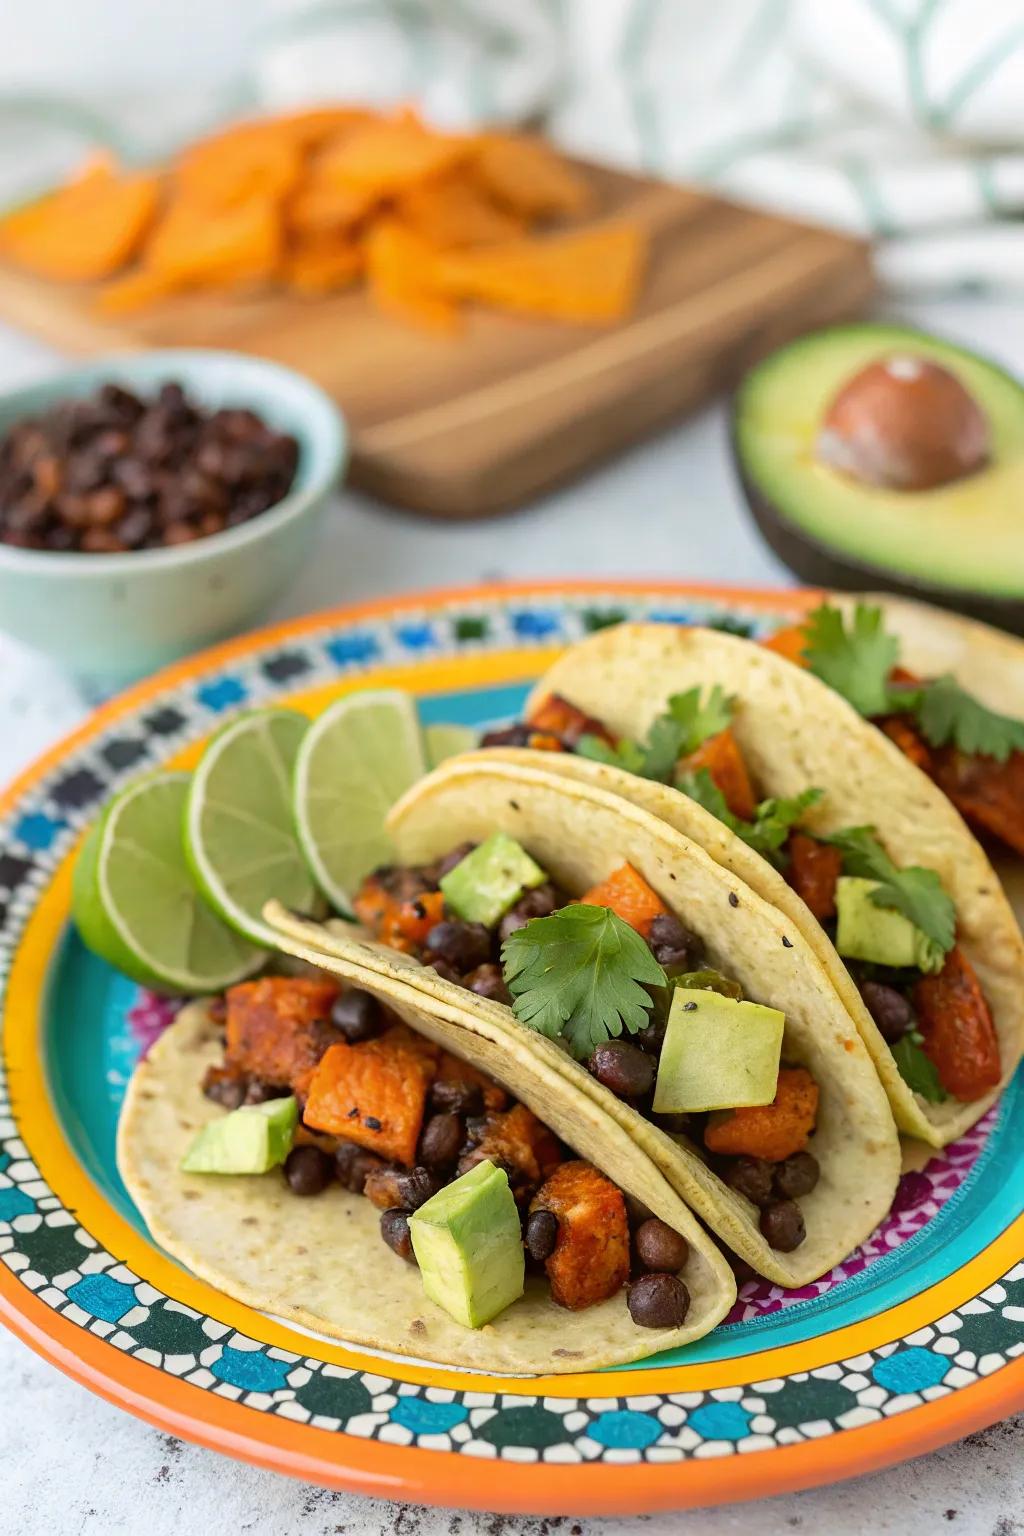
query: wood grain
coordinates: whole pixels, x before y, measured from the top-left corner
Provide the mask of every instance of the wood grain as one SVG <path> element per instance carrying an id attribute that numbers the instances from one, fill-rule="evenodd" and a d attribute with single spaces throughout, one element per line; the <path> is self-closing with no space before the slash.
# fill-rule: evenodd
<path id="1" fill-rule="evenodd" d="M 599 197 L 599 217 L 626 216 L 642 225 L 652 236 L 649 268 L 635 315 L 608 329 L 573 327 L 476 309 L 457 339 L 422 334 L 379 314 L 361 290 L 313 301 L 282 295 L 225 298 L 200 294 L 169 301 L 147 313 L 111 323 L 95 313 L 90 291 L 58 287 L 0 268 L 0 315 L 69 352 L 92 355 L 106 351 L 170 345 L 238 348 L 295 367 L 323 385 L 345 410 L 353 431 L 352 481 L 382 499 L 445 518 L 473 517 L 508 509 L 593 466 L 707 400 L 764 352 L 810 327 L 850 316 L 862 307 L 872 288 L 868 250 L 857 241 L 752 211 L 700 193 L 589 166 Z"/>

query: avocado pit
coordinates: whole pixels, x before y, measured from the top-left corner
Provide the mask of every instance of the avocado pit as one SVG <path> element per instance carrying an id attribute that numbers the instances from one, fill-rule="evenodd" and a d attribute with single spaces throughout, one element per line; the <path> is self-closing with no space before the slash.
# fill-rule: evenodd
<path id="1" fill-rule="evenodd" d="M 892 490 L 919 491 L 932 489 L 968 477 L 985 467 L 991 457 L 991 435 L 987 416 L 952 371 L 922 357 L 900 352 L 871 363 L 854 375 L 832 400 L 817 439 L 816 452 L 820 462 L 862 484 Z"/>

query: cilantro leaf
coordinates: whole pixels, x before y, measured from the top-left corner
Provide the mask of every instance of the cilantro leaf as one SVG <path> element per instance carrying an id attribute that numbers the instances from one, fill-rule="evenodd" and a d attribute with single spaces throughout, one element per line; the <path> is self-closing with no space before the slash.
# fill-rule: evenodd
<path id="1" fill-rule="evenodd" d="M 921 1047 L 920 1037 L 911 1033 L 904 1036 L 891 1047 L 893 1057 L 900 1075 L 910 1088 L 931 1103 L 943 1103 L 947 1097 L 934 1064 Z"/>
<path id="2" fill-rule="evenodd" d="M 666 711 L 652 722 L 646 743 L 642 745 L 628 739 L 622 739 L 614 747 L 595 735 L 582 735 L 576 749 L 578 754 L 659 782 L 669 782 L 679 759 L 695 751 L 707 739 L 723 730 L 730 724 L 734 701 L 716 684 L 702 702 L 700 687 L 671 696 Z"/>
<path id="3" fill-rule="evenodd" d="M 880 887 L 871 894 L 875 905 L 900 911 L 936 946 L 932 964 L 924 969 L 940 969 L 942 955 L 952 949 L 955 941 L 956 916 L 954 904 L 935 871 L 918 866 L 897 868 L 876 838 L 871 827 L 858 827 L 842 830 L 823 839 L 842 851 L 844 873 L 877 881 Z"/>
<path id="4" fill-rule="evenodd" d="M 1001 763 L 1007 760 L 1013 750 L 1024 750 L 1024 723 L 989 709 L 964 690 L 952 676 L 946 675 L 929 682 L 921 691 L 916 713 L 922 732 L 932 746 L 938 747 L 952 741 L 963 753 L 987 755 Z"/>
<path id="5" fill-rule="evenodd" d="M 781 865 L 781 851 L 793 826 L 797 824 L 806 811 L 822 797 L 823 791 L 811 787 L 796 796 L 787 798 L 769 798 L 759 803 L 754 821 L 743 820 L 731 812 L 720 789 L 715 785 L 708 770 L 702 767 L 696 774 L 682 776 L 676 786 L 696 800 L 745 842 L 777 867 Z"/>
<path id="6" fill-rule="evenodd" d="M 875 606 L 858 603 L 848 630 L 841 610 L 825 603 L 811 614 L 807 623 L 807 641 L 804 652 L 811 672 L 839 693 L 863 716 L 872 717 L 886 713 L 891 706 L 889 675 L 899 655 L 899 640 L 884 630 L 882 609 Z"/>
<path id="7" fill-rule="evenodd" d="M 552 1039 L 564 1038 L 575 1058 L 585 1060 L 597 1045 L 626 1031 L 632 1034 L 648 1025 L 652 1000 L 645 986 L 665 987 L 667 977 L 641 936 L 609 909 L 574 903 L 547 917 L 534 919 L 508 937 L 502 948 L 503 975 L 512 994 L 515 1016 L 525 1025 Z"/>

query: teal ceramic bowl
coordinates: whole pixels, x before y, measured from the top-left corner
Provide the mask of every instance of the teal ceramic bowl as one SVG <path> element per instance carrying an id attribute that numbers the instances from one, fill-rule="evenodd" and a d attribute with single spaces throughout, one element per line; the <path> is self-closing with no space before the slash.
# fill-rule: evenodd
<path id="1" fill-rule="evenodd" d="M 97 555 L 24 550 L 0 544 L 0 630 L 51 657 L 94 686 L 109 687 L 137 678 L 183 655 L 250 626 L 307 560 L 330 493 L 342 473 L 347 452 L 347 432 L 342 416 L 327 395 L 305 377 L 275 364 L 231 352 L 180 349 L 111 356 L 0 397 L 0 437 L 15 420 L 43 409 L 56 400 L 87 395 L 108 379 L 144 394 L 153 394 L 165 381 L 179 381 L 189 395 L 207 407 L 249 407 L 275 428 L 293 434 L 301 447 L 293 490 L 270 510 L 237 527 L 185 545 L 121 554 Z"/>

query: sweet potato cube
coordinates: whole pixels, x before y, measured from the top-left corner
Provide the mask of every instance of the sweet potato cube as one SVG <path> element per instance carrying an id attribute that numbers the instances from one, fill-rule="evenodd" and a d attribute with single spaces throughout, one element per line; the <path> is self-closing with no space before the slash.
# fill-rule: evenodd
<path id="1" fill-rule="evenodd" d="M 575 747 L 583 735 L 593 735 L 613 746 L 616 738 L 600 720 L 587 714 L 558 694 L 552 694 L 541 703 L 527 723 L 537 731 L 551 733 L 558 737 L 570 748 Z"/>
<path id="2" fill-rule="evenodd" d="M 292 1088 L 300 1097 L 307 1092 L 312 1075 L 327 1048 L 343 1037 L 330 1022 L 331 1009 L 340 988 L 330 979 L 287 977 L 268 977 L 234 986 L 227 993 L 226 1043 L 225 1064 L 230 1073 L 250 1075 L 275 1086 Z"/>
<path id="3" fill-rule="evenodd" d="M 607 1177 L 585 1161 L 567 1161 L 558 1166 L 531 1200 L 530 1211 L 548 1210 L 556 1216 L 559 1224 L 556 1245 L 545 1266 L 555 1303 L 572 1310 L 581 1310 L 613 1296 L 628 1281 L 630 1265 L 630 1238 L 624 1195 Z"/>
<path id="4" fill-rule="evenodd" d="M 779 1071 L 776 1099 L 769 1105 L 715 1111 L 709 1116 L 704 1135 L 705 1145 L 710 1151 L 725 1155 L 745 1155 L 773 1162 L 779 1162 L 805 1148 L 815 1123 L 819 1096 L 818 1086 L 805 1068 L 784 1068 Z"/>
<path id="5" fill-rule="evenodd" d="M 627 862 L 601 882 L 591 888 L 580 897 L 581 903 L 610 909 L 644 938 L 648 936 L 654 918 L 667 912 L 666 906 L 638 872 Z"/>
<path id="6" fill-rule="evenodd" d="M 818 921 L 825 922 L 836 915 L 836 886 L 842 871 L 842 854 L 839 849 L 796 830 L 789 837 L 787 847 L 790 861 L 787 876 L 788 882 L 801 898 Z"/>
<path id="7" fill-rule="evenodd" d="M 469 1157 L 469 1162 L 478 1162 L 486 1158 L 508 1165 L 519 1177 L 513 1180 L 514 1184 L 535 1188 L 562 1160 L 561 1147 L 556 1137 L 531 1111 L 520 1103 L 508 1111 L 488 1115 L 484 1135 Z"/>
<path id="8" fill-rule="evenodd" d="M 481 1089 L 485 1108 L 490 1111 L 499 1111 L 507 1108 L 509 1096 L 504 1089 L 472 1065 L 444 1050 L 441 1055 L 436 1077 L 437 1081 L 464 1083 Z"/>
<path id="9" fill-rule="evenodd" d="M 328 1050 L 312 1078 L 303 1120 L 310 1127 L 356 1143 L 390 1161 L 413 1166 L 425 1110 L 427 1093 L 436 1068 L 427 1053 L 414 1043 L 410 1031 L 399 1025 L 378 1038 L 355 1045 L 337 1043 Z"/>
<path id="10" fill-rule="evenodd" d="M 742 754 L 732 729 L 728 727 L 705 740 L 695 752 L 680 760 L 678 767 L 683 774 L 695 774 L 704 768 L 708 771 L 713 782 L 723 795 L 729 810 L 742 820 L 753 820 L 756 813 L 756 799 Z"/>
<path id="11" fill-rule="evenodd" d="M 808 638 L 806 628 L 802 625 L 793 625 L 781 628 L 760 642 L 763 648 L 770 650 L 797 665 L 805 668 L 809 665 L 804 653 Z"/>

